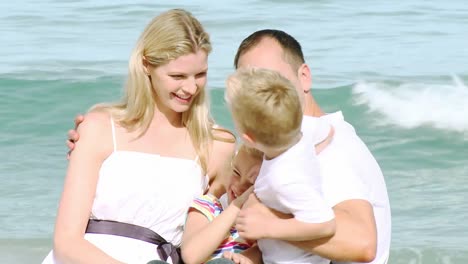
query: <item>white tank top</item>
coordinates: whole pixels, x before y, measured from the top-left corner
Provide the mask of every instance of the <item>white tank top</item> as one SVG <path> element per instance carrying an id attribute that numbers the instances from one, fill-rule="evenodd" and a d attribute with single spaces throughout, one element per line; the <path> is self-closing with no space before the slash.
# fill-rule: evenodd
<path id="1" fill-rule="evenodd" d="M 92 208 L 91 219 L 110 220 L 137 225 L 151 229 L 175 245 L 180 245 L 184 225 L 188 208 L 194 198 L 201 195 L 208 185 L 208 177 L 203 175 L 201 167 L 196 160 L 185 159 L 133 151 L 123 151 L 117 149 L 114 122 L 111 118 L 114 151 L 103 163 L 100 169 L 96 192 Z"/>

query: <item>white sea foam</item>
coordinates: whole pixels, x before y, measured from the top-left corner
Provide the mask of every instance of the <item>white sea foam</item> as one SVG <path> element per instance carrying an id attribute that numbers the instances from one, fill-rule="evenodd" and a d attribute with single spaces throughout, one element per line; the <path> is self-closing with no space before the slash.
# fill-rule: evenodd
<path id="1" fill-rule="evenodd" d="M 382 122 L 396 125 L 407 128 L 412 128 L 424 125 L 430 125 L 439 129 L 463 132 L 468 131 L 468 88 L 457 76 L 453 76 L 453 82 L 446 84 L 410 83 L 406 83 L 398 85 L 392 85 L 381 83 L 373 83 L 362 81 L 356 84 L 353 88 L 353 92 L 356 96 L 355 103 L 360 105 L 364 104 L 368 106 L 370 111 L 381 113 L 384 117 Z"/>

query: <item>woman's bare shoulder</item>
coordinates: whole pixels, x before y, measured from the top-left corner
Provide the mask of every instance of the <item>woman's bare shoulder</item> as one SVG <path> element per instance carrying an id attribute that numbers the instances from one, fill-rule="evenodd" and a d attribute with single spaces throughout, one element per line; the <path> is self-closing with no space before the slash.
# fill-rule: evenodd
<path id="1" fill-rule="evenodd" d="M 233 133 L 228 130 L 218 126 L 213 128 L 213 141 L 210 153 L 208 167 L 208 172 L 210 179 L 214 179 L 219 172 L 225 168 L 226 164 L 230 164 L 230 162 L 235 152 L 236 145 L 236 138 Z"/>
<path id="2" fill-rule="evenodd" d="M 95 111 L 87 113 L 84 117 L 83 122 L 78 125 L 77 130 L 80 134 L 90 132 L 99 134 L 103 132 L 102 130 L 106 128 L 110 128 L 111 126 L 111 120 L 110 115 L 106 112 L 100 111 L 98 112 Z"/>
<path id="3" fill-rule="evenodd" d="M 108 112 L 100 111 L 98 112 L 94 111 L 86 114 L 82 123 L 80 123 L 76 130 L 80 136 L 78 141 L 76 142 L 77 148 L 80 145 L 85 146 L 106 155 L 112 148 L 112 127 L 111 118 Z"/>

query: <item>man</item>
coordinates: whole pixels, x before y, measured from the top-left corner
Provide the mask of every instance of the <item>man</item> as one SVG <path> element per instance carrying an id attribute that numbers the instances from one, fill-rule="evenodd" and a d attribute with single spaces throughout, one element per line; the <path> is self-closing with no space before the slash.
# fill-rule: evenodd
<path id="1" fill-rule="evenodd" d="M 335 263 L 367 262 L 375 264 L 386 263 L 389 255 L 391 232 L 391 215 L 389 201 L 383 175 L 379 166 L 366 146 L 356 134 L 353 127 L 343 119 L 341 112 L 330 114 L 324 114 L 310 93 L 311 81 L 311 75 L 310 70 L 304 59 L 300 44 L 293 37 L 282 31 L 276 30 L 259 30 L 242 41 L 235 58 L 234 64 L 236 68 L 249 67 L 265 68 L 279 72 L 294 84 L 303 102 L 303 111 L 305 118 L 324 118 L 334 127 L 335 132 L 333 140 L 330 144 L 318 157 L 321 170 L 322 182 L 322 191 L 327 202 L 333 209 L 336 219 L 336 233 L 332 238 L 305 242 L 293 242 L 293 244 L 306 250 L 331 260 Z M 245 209 L 242 214 L 248 221 L 257 222 L 257 227 L 264 226 L 269 217 L 274 217 L 262 204 L 250 202 L 250 207 Z"/>
<path id="2" fill-rule="evenodd" d="M 387 262 L 389 254 L 391 231 L 391 212 L 385 182 L 380 167 L 366 146 L 356 134 L 353 127 L 344 120 L 341 112 L 329 114 L 324 114 L 310 92 L 311 82 L 311 75 L 309 67 L 305 62 L 300 44 L 293 37 L 282 31 L 276 30 L 259 30 L 242 41 L 234 61 L 235 68 L 250 67 L 264 68 L 277 71 L 292 82 L 300 95 L 305 118 L 324 118 L 334 127 L 334 137 L 332 142 L 318 157 L 322 179 L 322 191 L 326 201 L 335 213 L 336 225 L 336 234 L 330 238 L 317 240 L 291 243 L 301 248 L 331 260 L 335 263 L 343 263 L 366 262 L 374 264 L 382 264 Z M 268 226 L 261 224 L 276 216 L 260 203 L 251 199 L 250 206 L 241 212 L 246 221 L 257 222 L 258 226 Z M 68 148 L 73 149 L 73 141 L 79 138 L 75 131 L 70 131 L 69 136 Z M 76 121 L 77 125 L 82 121 L 82 117 L 78 117 Z"/>

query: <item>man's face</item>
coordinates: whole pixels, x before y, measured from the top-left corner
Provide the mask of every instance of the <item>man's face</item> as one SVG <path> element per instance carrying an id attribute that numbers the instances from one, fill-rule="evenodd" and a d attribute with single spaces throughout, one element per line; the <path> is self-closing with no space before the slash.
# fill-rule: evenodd
<path id="1" fill-rule="evenodd" d="M 264 38 L 255 46 L 239 57 L 238 64 L 238 68 L 249 67 L 262 68 L 272 70 L 279 72 L 282 76 L 288 79 L 295 86 L 298 93 L 301 101 L 301 105 L 305 104 L 304 103 L 304 90 L 308 89 L 308 87 L 302 87 L 299 77 L 298 72 L 293 69 L 290 64 L 285 61 L 283 57 L 283 51 L 280 45 L 274 39 L 270 38 Z"/>

